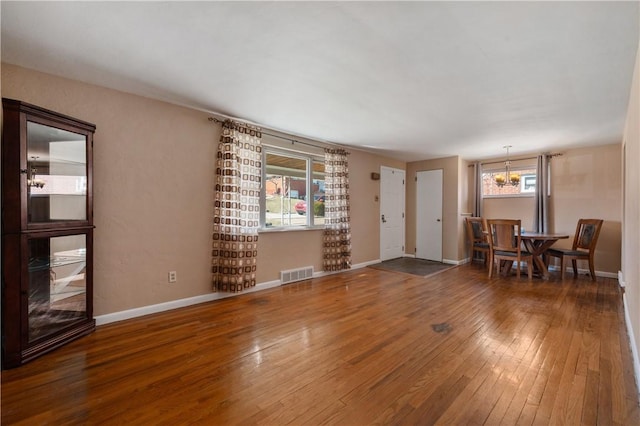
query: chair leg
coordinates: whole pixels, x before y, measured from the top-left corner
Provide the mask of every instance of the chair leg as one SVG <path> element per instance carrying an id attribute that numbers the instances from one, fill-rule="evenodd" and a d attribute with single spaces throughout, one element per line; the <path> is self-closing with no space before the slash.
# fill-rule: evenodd
<path id="1" fill-rule="evenodd" d="M 517 273 L 516 273 L 518 281 L 520 278 L 520 263 L 519 261 L 515 262 L 517 263 Z"/>
<path id="2" fill-rule="evenodd" d="M 577 278 L 578 274 L 577 269 L 577 261 L 576 259 L 572 259 L 572 263 L 574 275 L 574 278 Z"/>
<path id="3" fill-rule="evenodd" d="M 562 255 L 560 258 L 561 280 L 564 280 L 565 276 L 565 269 L 564 262 L 564 258 Z"/>
<path id="4" fill-rule="evenodd" d="M 493 270 L 493 266 L 494 260 L 492 256 L 490 254 L 489 259 L 489 269 L 488 278 L 490 279 L 492 276 Z"/>
<path id="5" fill-rule="evenodd" d="M 596 281 L 596 278 L 594 264 L 593 259 L 590 258 L 589 261 L 589 267 L 592 281 Z"/>

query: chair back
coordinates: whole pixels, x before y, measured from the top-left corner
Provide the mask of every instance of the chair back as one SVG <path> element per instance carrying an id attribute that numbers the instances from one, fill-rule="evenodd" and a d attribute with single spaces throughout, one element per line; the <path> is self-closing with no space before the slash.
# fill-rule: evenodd
<path id="1" fill-rule="evenodd" d="M 492 251 L 501 251 L 517 253 L 521 251 L 521 220 L 509 219 L 489 219 L 487 220 L 489 235 L 489 243 Z"/>
<path id="2" fill-rule="evenodd" d="M 575 250 L 581 249 L 589 252 L 594 250 L 596 245 L 603 222 L 601 219 L 579 219 L 576 230 L 572 249 Z"/>
<path id="3" fill-rule="evenodd" d="M 472 247 L 476 243 L 486 243 L 487 239 L 485 232 L 486 228 L 485 220 L 480 217 L 465 217 L 467 232 L 468 239 Z"/>

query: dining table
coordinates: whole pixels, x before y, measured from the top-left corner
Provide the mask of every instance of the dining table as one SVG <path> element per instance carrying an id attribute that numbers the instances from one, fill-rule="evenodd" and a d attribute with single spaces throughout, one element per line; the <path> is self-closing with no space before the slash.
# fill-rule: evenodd
<path id="1" fill-rule="evenodd" d="M 532 254 L 534 265 L 534 272 L 536 272 L 544 279 L 548 280 L 550 277 L 549 271 L 543 257 L 545 251 L 551 247 L 555 242 L 561 239 L 567 239 L 571 236 L 567 234 L 538 232 L 525 231 L 527 232 L 521 232 L 521 240 L 527 251 Z"/>

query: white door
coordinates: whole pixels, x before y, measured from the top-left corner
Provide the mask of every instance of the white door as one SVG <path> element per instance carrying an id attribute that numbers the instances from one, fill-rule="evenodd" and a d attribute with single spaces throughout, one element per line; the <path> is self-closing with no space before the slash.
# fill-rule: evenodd
<path id="1" fill-rule="evenodd" d="M 380 197 L 380 256 L 381 260 L 387 260 L 404 256 L 405 224 L 405 171 L 400 169 L 395 169 L 381 166 Z"/>
<path id="2" fill-rule="evenodd" d="M 416 257 L 441 262 L 442 260 L 442 207 L 443 185 L 443 172 L 441 168 L 437 170 L 425 171 L 417 172 L 416 181 Z"/>

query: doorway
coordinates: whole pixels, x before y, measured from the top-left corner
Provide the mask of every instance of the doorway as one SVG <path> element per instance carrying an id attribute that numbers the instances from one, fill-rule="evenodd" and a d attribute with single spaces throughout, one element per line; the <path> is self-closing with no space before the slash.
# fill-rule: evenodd
<path id="1" fill-rule="evenodd" d="M 380 257 L 382 261 L 396 258 L 404 256 L 405 234 L 405 170 L 397 169 L 381 166 L 380 195 Z"/>
<path id="2" fill-rule="evenodd" d="M 442 262 L 442 224 L 443 170 L 438 168 L 437 170 L 423 171 L 417 172 L 416 179 L 416 258 L 426 259 L 435 261 Z"/>

